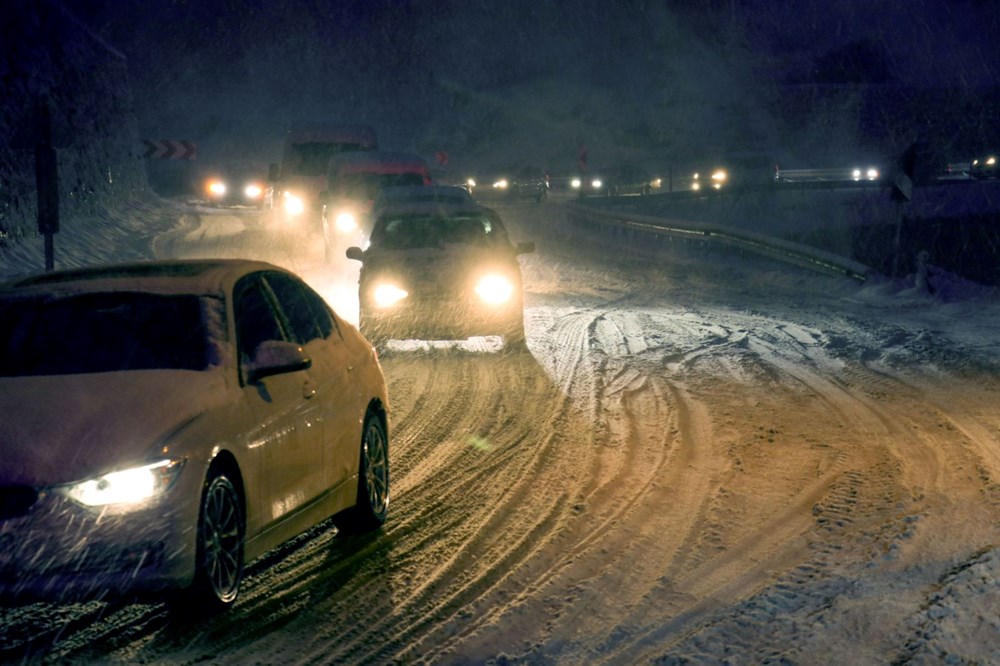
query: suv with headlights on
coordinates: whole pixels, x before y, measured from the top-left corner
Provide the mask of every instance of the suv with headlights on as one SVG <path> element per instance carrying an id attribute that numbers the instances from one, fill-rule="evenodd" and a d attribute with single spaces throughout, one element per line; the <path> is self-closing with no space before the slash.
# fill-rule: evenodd
<path id="1" fill-rule="evenodd" d="M 346 252 L 348 258 L 362 262 L 359 281 L 360 330 L 377 348 L 390 339 L 456 340 L 476 336 L 500 335 L 505 350 L 523 350 L 525 346 L 522 281 L 518 255 L 533 252 L 535 248 L 533 242 L 511 243 L 502 220 L 494 210 L 472 203 L 430 203 L 418 202 L 384 207 L 375 219 L 368 248 L 350 247 Z"/>
<path id="2" fill-rule="evenodd" d="M 273 229 L 298 233 L 319 230 L 321 206 L 319 195 L 326 187 L 328 165 L 331 158 L 337 154 L 360 151 L 364 152 L 378 150 L 378 141 L 374 129 L 367 125 L 334 124 L 299 127 L 289 131 L 285 138 L 281 162 L 270 164 L 268 176 L 270 184 L 263 192 L 263 207 L 273 211 Z"/>
<path id="3" fill-rule="evenodd" d="M 428 163 L 421 157 L 413 154 L 382 151 L 371 151 L 339 154 L 330 159 L 327 171 L 327 189 L 320 194 L 325 255 L 328 264 L 337 256 L 343 256 L 343 251 L 350 245 L 365 245 L 371 228 L 371 214 L 376 196 L 385 188 L 405 186 L 429 186 L 431 182 Z"/>

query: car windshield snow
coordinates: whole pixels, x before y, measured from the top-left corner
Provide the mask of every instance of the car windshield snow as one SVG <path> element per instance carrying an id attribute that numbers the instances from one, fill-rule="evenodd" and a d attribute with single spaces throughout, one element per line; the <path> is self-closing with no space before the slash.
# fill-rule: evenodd
<path id="1" fill-rule="evenodd" d="M 496 247 L 501 241 L 502 231 L 493 221 L 482 215 L 456 216 L 449 217 L 421 215 L 383 218 L 373 231 L 372 238 L 372 245 L 384 249 L 403 249 L 440 248 L 446 245 L 464 245 L 486 247 Z"/>
<path id="2" fill-rule="evenodd" d="M 48 297 L 16 298 L 0 302 L 0 376 L 6 377 L 75 374 L 154 369 L 205 370 L 209 363 L 209 346 L 200 298 L 192 295 L 163 295 L 129 292 L 78 294 L 56 298 Z"/>

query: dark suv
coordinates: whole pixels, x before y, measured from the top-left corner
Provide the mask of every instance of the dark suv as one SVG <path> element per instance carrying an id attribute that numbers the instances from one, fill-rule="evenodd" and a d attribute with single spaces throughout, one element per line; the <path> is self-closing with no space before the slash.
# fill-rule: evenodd
<path id="1" fill-rule="evenodd" d="M 455 340 L 475 336 L 500 335 L 505 350 L 525 349 L 522 283 L 518 255 L 535 251 L 533 242 L 511 244 L 500 216 L 494 211 L 476 204 L 418 202 L 385 207 L 376 217 L 367 250 L 352 246 L 346 251 L 347 257 L 362 262 L 359 282 L 360 328 L 363 334 L 379 348 L 389 339 L 410 339 Z"/>

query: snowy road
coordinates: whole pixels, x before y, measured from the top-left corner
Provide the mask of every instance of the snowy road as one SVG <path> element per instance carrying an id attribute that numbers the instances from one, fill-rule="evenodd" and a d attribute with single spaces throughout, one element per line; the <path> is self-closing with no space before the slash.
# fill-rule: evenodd
<path id="1" fill-rule="evenodd" d="M 412 344 L 391 349 L 382 359 L 393 403 L 392 435 L 393 499 L 387 526 L 377 535 L 345 539 L 319 529 L 254 565 L 243 597 L 232 612 L 200 626 L 172 625 L 159 605 L 53 607 L 42 605 L 0 610 L 0 657 L 12 661 L 156 663 L 528 663 L 532 664 L 733 663 L 938 663 L 950 657 L 965 663 L 1000 663 L 1000 339 L 1000 303 L 994 294 L 946 302 L 896 285 L 869 285 L 716 254 L 637 256 L 567 232 L 556 204 L 506 209 L 514 240 L 535 240 L 539 251 L 523 258 L 529 355 L 498 355 L 487 342 L 450 346 Z M 195 219 L 154 245 L 161 256 L 238 255 L 249 252 L 299 271 L 342 311 L 351 309 L 352 267 L 332 276 L 316 254 L 256 238 L 240 218 Z"/>

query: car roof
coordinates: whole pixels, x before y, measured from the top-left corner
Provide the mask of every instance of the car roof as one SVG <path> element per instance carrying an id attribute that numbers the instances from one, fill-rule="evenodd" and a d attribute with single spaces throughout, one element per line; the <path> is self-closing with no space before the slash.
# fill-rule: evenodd
<path id="1" fill-rule="evenodd" d="M 193 260 L 160 260 L 111 264 L 60 270 L 14 279 L 0 285 L 0 295 L 24 295 L 54 293 L 74 293 L 96 291 L 138 291 L 168 294 L 218 295 L 229 291 L 239 278 L 258 270 L 289 272 L 275 265 L 262 261 L 239 259 L 197 259 Z"/>
<path id="2" fill-rule="evenodd" d="M 473 214 L 489 214 L 496 215 L 491 210 L 478 204 L 473 199 L 467 202 L 412 201 L 391 202 L 382 208 L 379 214 L 380 218 L 387 217 L 413 215 L 424 215 L 453 216 Z"/>
<path id="3" fill-rule="evenodd" d="M 440 185 L 405 185 L 385 188 L 377 194 L 376 201 L 383 205 L 405 201 L 456 201 L 460 202 L 473 201 L 471 194 L 464 188 L 458 186 Z"/>

